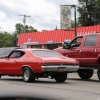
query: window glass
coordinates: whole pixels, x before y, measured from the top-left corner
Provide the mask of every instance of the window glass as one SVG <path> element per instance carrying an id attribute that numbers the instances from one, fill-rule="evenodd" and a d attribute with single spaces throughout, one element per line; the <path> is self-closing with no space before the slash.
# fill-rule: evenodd
<path id="1" fill-rule="evenodd" d="M 19 58 L 23 56 L 24 54 L 24 52 L 19 51 L 15 51 L 8 57 L 11 58 Z"/>
<path id="2" fill-rule="evenodd" d="M 61 56 L 57 53 L 53 51 L 46 51 L 40 50 L 36 51 L 34 49 L 32 52 L 34 56 L 52 56 L 59 57 Z"/>
<path id="3" fill-rule="evenodd" d="M 81 44 L 83 37 L 79 37 L 75 39 L 71 42 L 70 46 L 73 47 L 79 47 Z"/>
<path id="4" fill-rule="evenodd" d="M 91 35 L 93 36 L 87 36 L 85 42 L 84 46 L 96 46 L 96 40 L 97 36 L 95 35 Z"/>

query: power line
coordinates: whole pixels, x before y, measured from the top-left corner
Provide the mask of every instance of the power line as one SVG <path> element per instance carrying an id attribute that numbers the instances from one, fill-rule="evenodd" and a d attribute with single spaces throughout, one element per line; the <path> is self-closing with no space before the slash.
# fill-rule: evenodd
<path id="1" fill-rule="evenodd" d="M 32 16 L 22 15 L 18 15 L 20 16 L 24 16 L 23 22 L 24 24 L 24 32 L 26 32 L 26 27 L 25 29 L 26 23 L 26 17 L 30 17 Z"/>

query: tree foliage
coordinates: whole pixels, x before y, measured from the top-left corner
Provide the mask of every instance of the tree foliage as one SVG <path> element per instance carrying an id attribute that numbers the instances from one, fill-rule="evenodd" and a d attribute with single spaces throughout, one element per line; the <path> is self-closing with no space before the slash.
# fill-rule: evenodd
<path id="1" fill-rule="evenodd" d="M 7 32 L 0 32 L 0 48 L 3 47 L 12 47 L 16 46 L 16 41 L 15 34 L 11 34 Z"/>
<path id="2" fill-rule="evenodd" d="M 74 28 L 75 28 L 75 24 L 74 20 L 71 20 L 71 27 Z M 81 26 L 78 20 L 76 22 L 76 27 L 77 27 Z"/>
<path id="3" fill-rule="evenodd" d="M 90 26 L 100 24 L 100 0 L 78 0 L 79 3 L 78 8 L 79 16 L 78 20 L 82 27 L 83 26 Z"/>
<path id="4" fill-rule="evenodd" d="M 30 32 L 37 32 L 37 31 L 34 27 L 26 25 L 25 28 L 23 24 L 17 23 L 15 26 L 16 32 L 17 34 Z"/>
<path id="5" fill-rule="evenodd" d="M 3 31 L 5 32 L 0 32 L 0 48 L 5 47 L 16 47 L 17 45 L 16 46 L 17 42 L 17 35 L 21 34 L 19 33 L 24 33 L 24 30 L 27 32 L 25 33 L 30 32 L 35 32 L 38 30 L 34 29 L 34 27 L 26 25 L 25 29 L 24 27 L 25 26 L 19 23 L 18 22 L 15 26 L 15 32 L 14 33 L 10 33 Z"/>

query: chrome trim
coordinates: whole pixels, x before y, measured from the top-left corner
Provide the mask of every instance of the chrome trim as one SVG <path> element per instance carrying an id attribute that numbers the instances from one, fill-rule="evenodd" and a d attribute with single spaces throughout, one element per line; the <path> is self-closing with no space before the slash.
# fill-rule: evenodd
<path id="1" fill-rule="evenodd" d="M 56 70 L 60 67 L 61 68 L 62 67 L 63 68 L 64 67 L 65 68 L 65 72 L 74 72 L 78 70 L 79 69 L 79 65 L 55 65 L 53 66 L 41 66 L 43 72 L 50 71 L 58 71 Z"/>

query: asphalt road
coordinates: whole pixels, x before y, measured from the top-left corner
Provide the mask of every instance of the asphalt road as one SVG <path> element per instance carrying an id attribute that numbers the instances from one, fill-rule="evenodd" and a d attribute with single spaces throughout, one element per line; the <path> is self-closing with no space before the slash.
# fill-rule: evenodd
<path id="1" fill-rule="evenodd" d="M 44 98 L 43 97 L 49 98 L 56 100 L 100 100 L 100 83 L 98 79 L 96 74 L 94 74 L 92 78 L 89 80 L 81 80 L 77 74 L 78 73 L 71 73 L 69 74 L 68 75 L 68 80 L 67 78 L 66 82 L 62 83 L 56 83 L 56 81 L 51 79 L 46 78 L 45 80 L 44 78 L 36 80 L 36 82 L 34 83 L 25 83 L 22 79 L 21 77 L 15 78 L 17 77 L 13 77 L 3 76 L 0 80 L 0 96 L 11 95 L 11 96 L 15 95 L 20 96 L 29 96 L 33 97 L 35 96 Z"/>

